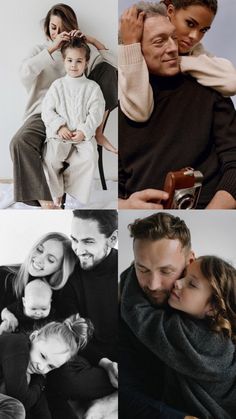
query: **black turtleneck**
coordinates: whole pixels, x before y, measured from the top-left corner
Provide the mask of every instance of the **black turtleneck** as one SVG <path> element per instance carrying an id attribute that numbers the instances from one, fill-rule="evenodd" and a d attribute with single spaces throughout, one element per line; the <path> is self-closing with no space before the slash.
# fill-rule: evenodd
<path id="1" fill-rule="evenodd" d="M 217 190 L 226 190 L 236 199 L 236 114 L 231 99 L 223 97 L 216 92 L 199 84 L 189 76 L 179 74 L 173 77 L 161 77 L 151 76 L 150 80 L 154 95 L 154 110 L 149 120 L 143 123 L 139 123 L 129 120 L 120 110 L 119 115 L 119 197 L 125 198 L 137 191 L 148 188 L 163 189 L 166 173 L 188 166 L 201 171 L 205 177 L 198 207 L 205 208 Z"/>
<path id="2" fill-rule="evenodd" d="M 62 317 L 67 317 L 72 314 L 79 312 L 82 317 L 90 318 L 95 328 L 94 337 L 84 350 L 82 354 L 94 364 L 97 364 L 101 358 L 106 357 L 115 361 L 116 357 L 118 328 L 118 270 L 117 263 L 118 261 L 116 249 L 111 249 L 111 251 L 105 259 L 91 270 L 83 270 L 78 262 L 74 270 L 67 283 L 61 291 L 57 293 L 56 308 Z"/>

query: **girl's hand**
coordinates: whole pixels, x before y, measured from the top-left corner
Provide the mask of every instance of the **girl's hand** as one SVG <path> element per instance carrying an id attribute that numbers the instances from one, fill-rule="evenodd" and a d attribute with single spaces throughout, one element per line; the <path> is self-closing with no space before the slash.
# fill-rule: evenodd
<path id="1" fill-rule="evenodd" d="M 78 130 L 78 131 L 73 132 L 71 138 L 72 141 L 74 141 L 79 144 L 79 143 L 83 141 L 85 137 L 84 133 L 82 131 Z"/>
<path id="2" fill-rule="evenodd" d="M 52 45 L 48 48 L 48 52 L 51 54 L 57 50 L 61 48 L 62 44 L 66 41 L 69 41 L 70 39 L 70 33 L 64 31 L 64 32 L 59 33 L 53 41 Z"/>
<path id="3" fill-rule="evenodd" d="M 60 138 L 63 139 L 67 140 L 71 140 L 73 134 L 74 133 L 70 131 L 67 126 L 62 126 L 58 131 L 57 133 Z"/>

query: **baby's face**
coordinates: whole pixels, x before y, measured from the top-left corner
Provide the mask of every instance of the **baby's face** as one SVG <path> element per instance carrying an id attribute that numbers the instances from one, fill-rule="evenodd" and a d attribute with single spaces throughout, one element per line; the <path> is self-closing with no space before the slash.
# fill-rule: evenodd
<path id="1" fill-rule="evenodd" d="M 27 296 L 23 298 L 24 312 L 25 315 L 31 318 L 36 319 L 45 318 L 49 315 L 51 307 L 51 296 L 45 296 L 27 295 Z"/>
<path id="2" fill-rule="evenodd" d="M 85 51 L 81 48 L 68 48 L 66 51 L 65 59 L 64 60 L 64 64 L 66 72 L 69 76 L 73 78 L 80 77 L 84 73 L 87 64 L 85 56 Z"/>

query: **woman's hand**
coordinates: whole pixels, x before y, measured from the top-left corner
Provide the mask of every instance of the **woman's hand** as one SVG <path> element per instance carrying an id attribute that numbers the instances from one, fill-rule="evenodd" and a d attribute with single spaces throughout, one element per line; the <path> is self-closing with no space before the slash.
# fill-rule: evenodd
<path id="1" fill-rule="evenodd" d="M 84 38 L 85 42 L 86 42 L 92 45 L 99 50 L 106 50 L 107 48 L 99 41 L 95 38 L 88 35 L 86 35 L 79 30 L 74 30 L 70 32 L 70 36 L 73 37 L 75 36 L 80 38 Z"/>
<path id="2" fill-rule="evenodd" d="M 70 39 L 70 33 L 65 31 L 60 33 L 59 33 L 53 41 L 52 45 L 48 48 L 48 52 L 51 54 L 57 50 L 61 48 L 62 44 L 66 41 L 69 41 Z"/>
<path id="3" fill-rule="evenodd" d="M 135 5 L 129 8 L 129 9 L 125 10 L 121 17 L 120 22 L 120 29 L 119 31 L 122 42 L 125 45 L 141 42 L 142 34 L 143 33 L 144 19 L 145 13 L 143 12 L 138 12 L 138 10 Z"/>
<path id="4" fill-rule="evenodd" d="M 113 387 L 118 388 L 118 365 L 117 363 L 112 361 L 107 358 L 102 358 L 99 363 L 99 367 L 100 366 L 105 369 L 109 377 L 111 383 Z"/>

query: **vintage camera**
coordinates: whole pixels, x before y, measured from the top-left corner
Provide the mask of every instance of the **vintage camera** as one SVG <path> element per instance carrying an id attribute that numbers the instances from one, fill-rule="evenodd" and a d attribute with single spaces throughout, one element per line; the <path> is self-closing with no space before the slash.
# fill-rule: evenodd
<path id="1" fill-rule="evenodd" d="M 163 207 L 166 209 L 191 209 L 196 207 L 199 197 L 202 185 L 203 175 L 200 171 L 196 171 L 192 168 L 187 167 L 175 172 L 169 172 L 166 177 L 164 187 L 164 191 L 169 192 L 169 197 L 167 201 L 163 202 Z"/>

